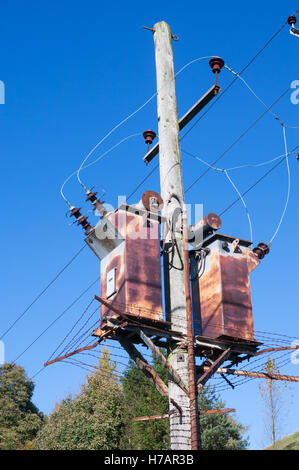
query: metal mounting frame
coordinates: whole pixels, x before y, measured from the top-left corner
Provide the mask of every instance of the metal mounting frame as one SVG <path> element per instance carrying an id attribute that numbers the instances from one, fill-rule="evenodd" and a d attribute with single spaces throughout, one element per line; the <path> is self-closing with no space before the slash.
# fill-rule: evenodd
<path id="1" fill-rule="evenodd" d="M 214 84 L 184 115 L 179 119 L 179 130 L 182 130 L 201 110 L 218 94 L 221 89 L 219 86 Z M 147 165 L 159 152 L 159 141 L 151 149 L 143 158 L 143 159 Z"/>

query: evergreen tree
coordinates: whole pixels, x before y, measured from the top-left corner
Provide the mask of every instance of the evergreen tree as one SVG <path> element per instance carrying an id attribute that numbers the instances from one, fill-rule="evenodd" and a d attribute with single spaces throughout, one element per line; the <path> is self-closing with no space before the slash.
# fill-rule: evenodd
<path id="1" fill-rule="evenodd" d="M 131 360 L 122 381 L 124 400 L 124 405 L 127 417 L 125 431 L 122 442 L 122 447 L 126 449 L 141 450 L 139 449 L 156 450 L 170 449 L 169 428 L 169 419 L 163 419 L 133 422 L 133 418 L 143 416 L 148 416 L 168 413 L 169 409 L 168 400 L 160 395 L 159 393 Z M 200 420 L 201 444 L 203 450 L 214 450 L 219 449 L 230 450 L 245 449 L 247 445 L 247 440 L 242 437 L 246 430 L 229 415 L 225 414 L 220 415 L 201 415 Z M 211 387 L 207 386 L 202 389 L 198 398 L 200 410 L 219 409 L 224 408 L 225 404 L 215 393 Z M 156 361 L 154 361 L 153 367 L 163 380 L 167 384 L 167 371 Z"/>
<path id="2" fill-rule="evenodd" d="M 56 406 L 53 412 L 49 417 L 47 423 L 39 433 L 35 444 L 38 449 L 44 450 L 48 449 L 53 450 L 109 450 L 118 449 L 121 432 L 123 425 L 121 388 L 116 373 L 116 364 L 110 361 L 110 354 L 107 349 L 103 349 L 98 368 L 95 373 L 88 374 L 86 383 L 84 383 L 79 394 L 73 398 L 69 396 Z"/>
<path id="3" fill-rule="evenodd" d="M 133 422 L 134 417 L 149 416 L 168 413 L 169 409 L 168 400 L 159 393 L 156 389 L 149 381 L 131 359 L 122 381 L 124 407 L 126 414 L 126 424 L 121 445 L 123 449 L 133 450 L 166 450 L 170 448 L 169 433 L 169 419 L 163 419 Z M 163 380 L 167 384 L 167 371 L 155 359 L 153 366 L 155 370 Z"/>
<path id="4" fill-rule="evenodd" d="M 0 367 L 0 450 L 20 449 L 27 445 L 36 435 L 43 423 L 43 416 L 31 401 L 34 389 L 34 384 L 27 376 L 23 368 L 11 363 L 6 363 Z"/>
<path id="5" fill-rule="evenodd" d="M 212 415 L 200 415 L 200 422 L 201 444 L 203 450 L 245 450 L 248 444 L 247 439 L 243 437 L 247 429 L 245 428 L 228 414 L 214 414 Z M 198 397 L 199 410 L 222 409 L 225 407 L 225 402 L 221 400 L 220 396 L 216 394 L 213 388 L 208 385 L 201 390 Z"/>

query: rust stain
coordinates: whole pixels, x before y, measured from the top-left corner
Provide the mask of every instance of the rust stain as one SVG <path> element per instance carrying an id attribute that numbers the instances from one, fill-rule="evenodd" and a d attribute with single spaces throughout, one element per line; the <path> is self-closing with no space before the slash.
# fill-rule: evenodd
<path id="1" fill-rule="evenodd" d="M 110 215 L 110 222 L 113 223 L 119 232 L 125 239 L 124 243 L 110 253 L 102 262 L 101 277 L 101 296 L 106 300 L 107 292 L 107 287 L 106 282 L 107 274 L 111 269 L 116 269 L 116 286 L 117 292 L 108 299 L 114 305 L 125 306 L 127 312 L 142 318 L 157 320 L 163 320 L 162 307 L 162 289 L 160 255 L 160 227 L 157 221 L 150 221 L 140 215 L 129 214 L 124 211 L 119 211 Z M 103 322 L 108 317 L 114 313 L 106 307 L 101 306 L 101 318 Z"/>
<path id="2" fill-rule="evenodd" d="M 241 251 L 237 253 L 229 252 L 224 252 L 216 245 L 211 245 L 211 251 L 206 260 L 206 268 L 200 279 L 192 282 L 192 290 L 195 330 L 199 330 L 201 335 L 208 337 L 215 338 L 222 336 L 227 336 L 239 339 L 250 340 L 254 340 L 254 331 L 249 274 L 260 262 L 251 250 L 242 246 Z"/>

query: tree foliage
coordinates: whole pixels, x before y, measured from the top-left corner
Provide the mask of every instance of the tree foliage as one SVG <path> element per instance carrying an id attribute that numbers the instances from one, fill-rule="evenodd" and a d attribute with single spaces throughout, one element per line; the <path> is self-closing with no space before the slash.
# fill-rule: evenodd
<path id="1" fill-rule="evenodd" d="M 158 415 L 167 413 L 169 409 L 168 400 L 160 395 L 148 380 L 131 360 L 123 381 L 124 406 L 127 414 L 126 431 L 122 444 L 124 448 L 138 450 L 142 449 L 153 450 L 157 450 L 170 449 L 169 426 L 169 419 L 164 419 L 133 422 L 134 417 Z M 210 450 L 221 449 L 230 450 L 245 449 L 247 445 L 247 441 L 243 436 L 246 430 L 229 415 L 224 414 L 222 415 L 201 415 L 200 420 L 201 444 L 203 450 Z M 203 388 L 199 396 L 199 409 L 203 410 L 224 408 L 225 405 L 209 386 Z M 154 369 L 167 384 L 167 372 L 160 364 L 154 361 Z"/>
<path id="2" fill-rule="evenodd" d="M 242 450 L 246 449 L 248 442 L 244 436 L 246 432 L 246 428 L 245 428 L 228 414 L 215 414 L 213 415 L 200 415 L 200 422 L 201 444 L 203 450 Z M 198 398 L 199 410 L 221 409 L 225 408 L 225 404 L 210 386 L 205 386 L 201 391 Z"/>
<path id="3" fill-rule="evenodd" d="M 130 361 L 123 380 L 122 379 L 124 407 L 126 411 L 126 431 L 123 436 L 121 446 L 125 449 L 142 450 L 162 450 L 169 449 L 170 444 L 169 437 L 169 419 L 163 419 L 133 422 L 134 417 L 149 416 L 168 413 L 168 400 L 161 395 L 138 368 L 134 362 Z M 154 360 L 154 368 L 165 383 L 167 383 L 167 371 L 158 362 Z"/>
<path id="4" fill-rule="evenodd" d="M 138 368 L 133 361 L 130 360 L 121 383 L 117 380 L 116 364 L 111 362 L 107 350 L 103 350 L 98 369 L 95 373 L 89 374 L 86 382 L 82 387 L 81 391 L 76 397 L 68 397 L 58 404 L 39 433 L 35 444 L 38 449 L 46 449 L 55 450 L 66 449 L 73 450 L 77 449 L 108 450 L 118 449 L 129 450 L 170 450 L 169 425 L 169 418 L 136 422 L 132 420 L 137 417 L 167 414 L 169 409 L 168 400 L 160 395 L 155 388 Z M 247 443 L 243 436 L 244 428 L 228 415 L 202 415 L 200 421 L 202 445 L 202 449 L 244 449 Z M 208 409 L 223 408 L 224 404 L 211 388 L 205 386 L 199 397 L 199 409 Z M 166 369 L 154 360 L 153 367 L 166 384 L 169 378 Z"/>
<path id="5" fill-rule="evenodd" d="M 119 448 L 119 441 L 123 426 L 123 418 L 121 388 L 115 371 L 116 365 L 110 361 L 110 355 L 107 350 L 103 349 L 98 368 L 95 373 L 88 374 L 87 379 L 78 395 L 74 397 L 68 397 L 58 404 L 45 425 L 38 435 L 36 441 L 36 448 L 43 450 L 47 449 L 54 450 L 81 450 L 85 449 L 96 450 L 111 450 Z"/>
<path id="6" fill-rule="evenodd" d="M 43 414 L 39 412 L 31 400 L 34 389 L 34 383 L 27 377 L 23 368 L 11 363 L 6 363 L 0 367 L 0 450 L 20 449 L 27 445 L 36 435 L 43 423 Z"/>

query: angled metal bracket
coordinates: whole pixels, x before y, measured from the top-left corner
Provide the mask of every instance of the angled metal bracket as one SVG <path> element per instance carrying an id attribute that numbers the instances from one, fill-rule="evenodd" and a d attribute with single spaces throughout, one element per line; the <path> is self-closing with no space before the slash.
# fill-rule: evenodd
<path id="1" fill-rule="evenodd" d="M 62 356 L 56 358 L 45 363 L 44 362 L 44 367 L 48 366 L 49 365 L 63 360 L 76 354 L 80 353 L 84 351 L 88 351 L 96 347 L 101 341 L 101 339 L 89 346 L 82 347 L 69 353 Z"/>
<path id="2" fill-rule="evenodd" d="M 184 116 L 179 119 L 179 130 L 182 130 L 209 102 L 218 94 L 221 89 L 218 85 L 213 85 L 194 105 L 190 108 Z M 147 165 L 159 152 L 159 141 L 151 149 L 143 158 L 143 159 Z"/>
<path id="3" fill-rule="evenodd" d="M 168 397 L 168 387 L 156 372 L 144 358 L 140 352 L 136 349 L 134 345 L 122 337 L 118 337 L 118 340 L 122 346 L 127 352 L 132 359 L 136 363 L 139 368 L 151 382 L 156 388 L 162 396 Z"/>
<path id="4" fill-rule="evenodd" d="M 189 395 L 189 391 L 187 386 L 176 371 L 175 370 L 169 363 L 165 357 L 146 334 L 141 330 L 143 329 L 138 328 L 137 332 L 142 340 L 146 346 L 150 348 L 155 357 L 159 360 L 164 367 L 166 367 L 173 381 L 185 392 L 188 397 Z"/>
<path id="5" fill-rule="evenodd" d="M 229 347 L 219 356 L 217 360 L 212 363 L 211 366 L 206 369 L 202 376 L 198 379 L 197 384 L 198 389 L 200 390 L 205 384 L 209 379 L 217 370 L 228 358 L 231 352 L 231 348 Z"/>

